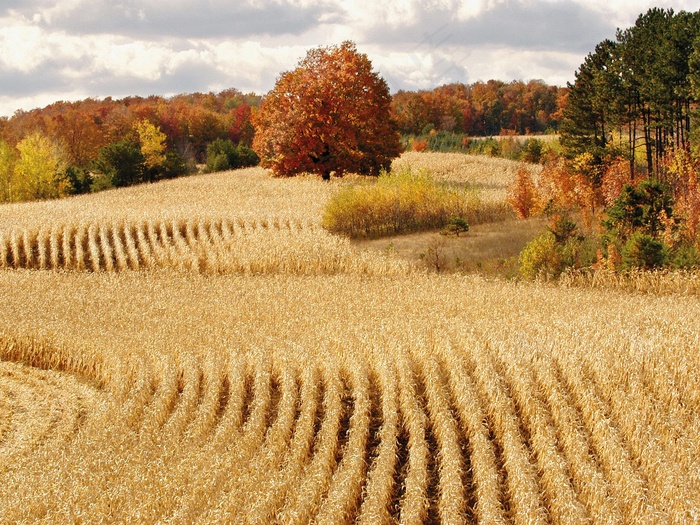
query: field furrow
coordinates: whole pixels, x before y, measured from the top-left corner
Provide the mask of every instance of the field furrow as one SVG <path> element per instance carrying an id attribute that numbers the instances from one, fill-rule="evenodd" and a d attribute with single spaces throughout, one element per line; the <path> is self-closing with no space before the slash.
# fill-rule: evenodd
<path id="1" fill-rule="evenodd" d="M 532 462 L 527 436 L 523 434 L 523 423 L 518 416 L 508 383 L 498 370 L 493 361 L 491 350 L 478 343 L 471 350 L 471 358 L 475 378 L 480 397 L 486 400 L 486 407 L 489 423 L 493 428 L 503 458 L 502 460 L 507 488 L 504 503 L 509 518 L 516 523 L 546 523 L 546 512 L 541 499 L 541 492 L 535 466 Z"/>
<path id="2" fill-rule="evenodd" d="M 453 354 L 456 349 L 451 348 L 447 350 L 443 349 L 442 356 L 450 390 L 450 394 L 454 401 L 459 418 L 458 422 L 468 444 L 469 461 L 474 494 L 467 494 L 468 499 L 473 501 L 473 514 L 479 524 L 504 525 L 506 521 L 502 500 L 504 486 L 499 471 L 496 448 L 487 425 L 487 419 L 482 402 L 478 395 L 474 381 L 467 370 L 463 360 Z"/>
<path id="3" fill-rule="evenodd" d="M 288 491 L 284 505 L 276 517 L 281 523 L 302 525 L 310 522 L 318 512 L 322 500 L 327 493 L 337 464 L 337 455 L 341 423 L 345 410 L 343 401 L 345 393 L 345 386 L 340 376 L 340 370 L 334 366 L 326 365 L 321 368 L 324 391 L 321 415 L 311 454 L 311 459 L 298 477 L 294 488 Z"/>
<path id="4" fill-rule="evenodd" d="M 647 489 L 646 482 L 634 464 L 626 445 L 618 429 L 612 425 L 609 415 L 609 409 L 597 395 L 593 386 L 583 373 L 579 362 L 568 362 L 566 366 L 558 365 L 558 375 L 563 378 L 567 393 L 573 400 L 591 440 L 592 449 L 603 470 L 607 480 L 614 488 L 616 500 L 620 502 L 624 523 L 655 523 L 658 519 L 646 496 Z"/>
<path id="5" fill-rule="evenodd" d="M 530 444 L 535 456 L 544 498 L 553 523 L 562 525 L 571 524 L 591 524 L 590 517 L 580 502 L 572 484 L 572 474 L 555 431 L 551 414 L 543 401 L 539 398 L 537 389 L 532 378 L 531 363 L 509 360 L 500 362 L 499 367 L 504 373 L 513 394 L 514 401 L 518 408 L 518 412 L 529 437 Z"/>
<path id="6" fill-rule="evenodd" d="M 552 364 L 543 360 L 536 369 L 538 388 L 543 393 L 552 416 L 552 420 L 557 432 L 557 436 L 571 473 L 572 481 L 579 498 L 590 512 L 593 522 L 597 524 L 622 524 L 623 520 L 619 501 L 597 462 L 591 448 L 590 439 L 580 415 L 557 376 Z"/>
<path id="7" fill-rule="evenodd" d="M 318 514 L 315 518 L 315 522 L 319 524 L 346 524 L 353 522 L 360 499 L 366 470 L 367 446 L 369 438 L 371 406 L 370 397 L 370 384 L 367 370 L 359 366 L 351 366 L 346 380 L 352 396 L 352 410 L 348 421 L 347 438 L 345 442 L 339 449 L 340 461 L 338 467 L 334 473 L 327 495 L 321 503 Z"/>
<path id="8" fill-rule="evenodd" d="M 466 500 L 464 480 L 465 474 L 465 469 L 460 436 L 455 415 L 453 412 L 444 374 L 434 359 L 429 357 L 422 360 L 422 382 L 425 395 L 432 433 L 435 437 L 437 448 L 437 470 L 439 482 L 438 509 L 441 523 L 460 523 L 466 521 Z"/>
<path id="9" fill-rule="evenodd" d="M 295 371 L 285 367 L 275 373 L 272 388 L 274 395 L 278 397 L 276 414 L 268 426 L 263 446 L 250 461 L 244 470 L 239 474 L 235 487 L 231 490 L 227 508 L 224 515 L 234 517 L 234 521 L 245 521 L 249 511 L 249 503 L 248 496 L 252 488 L 261 486 L 270 475 L 280 470 L 290 446 L 290 442 L 296 419 L 299 391 Z"/>
<path id="10" fill-rule="evenodd" d="M 422 524 L 427 517 L 429 507 L 431 503 L 427 497 L 430 480 L 430 467 L 429 446 L 426 438 L 428 419 L 417 398 L 417 390 L 416 379 L 409 360 L 402 349 L 397 349 L 396 363 L 399 382 L 400 409 L 404 426 L 404 431 L 408 436 L 407 444 L 408 454 L 405 477 L 402 481 L 403 492 L 400 496 L 400 503 L 399 522 L 407 524 Z"/>
<path id="11" fill-rule="evenodd" d="M 245 495 L 245 518 L 250 524 L 262 525 L 273 522 L 290 490 L 294 490 L 294 483 L 309 461 L 316 429 L 316 419 L 319 408 L 320 383 L 318 370 L 314 367 L 308 367 L 302 374 L 299 407 L 288 451 L 284 458 L 279 459 L 280 468 L 276 471 L 272 470 L 261 472 L 258 482 L 249 489 Z"/>
<path id="12" fill-rule="evenodd" d="M 392 363 L 383 360 L 378 367 L 377 382 L 381 410 L 378 417 L 381 424 L 380 428 L 374 430 L 377 442 L 368 470 L 367 480 L 357 521 L 362 524 L 390 525 L 398 518 L 396 506 L 394 502 L 397 490 L 395 479 L 397 462 L 398 442 L 400 429 L 398 389 L 398 384 L 394 367 Z"/>

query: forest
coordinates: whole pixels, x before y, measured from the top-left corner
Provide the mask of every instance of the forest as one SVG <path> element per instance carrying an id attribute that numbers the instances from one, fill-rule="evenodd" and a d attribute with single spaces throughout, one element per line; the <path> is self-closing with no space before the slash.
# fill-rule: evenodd
<path id="1" fill-rule="evenodd" d="M 52 198 L 180 176 L 196 171 L 196 164 L 208 163 L 215 169 L 227 169 L 258 163 L 250 147 L 254 132 L 250 119 L 251 112 L 260 102 L 260 96 L 229 89 L 218 93 L 195 93 L 166 98 L 158 96 L 95 100 L 91 99 L 75 102 L 57 102 L 44 108 L 17 112 L 10 118 L 0 119 L 0 201 L 16 201 Z"/>
<path id="2" fill-rule="evenodd" d="M 666 267 L 695 268 L 700 265 L 698 238 L 700 231 L 700 144 L 697 121 L 700 98 L 700 14 L 654 8 L 638 16 L 634 26 L 617 32 L 616 39 L 602 41 L 586 58 L 576 73 L 576 81 L 569 89 L 560 127 L 560 138 L 564 156 L 546 159 L 540 180 L 535 183 L 525 172 L 519 177 L 512 192 L 511 201 L 521 217 L 544 213 L 551 221 L 550 230 L 530 244 L 522 254 L 523 264 L 532 268 L 530 274 L 557 275 L 569 268 L 599 267 L 610 270 Z"/>

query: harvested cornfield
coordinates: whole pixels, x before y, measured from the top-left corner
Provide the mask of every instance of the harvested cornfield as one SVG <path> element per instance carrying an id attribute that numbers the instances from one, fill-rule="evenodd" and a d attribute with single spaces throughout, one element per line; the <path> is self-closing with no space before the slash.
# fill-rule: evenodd
<path id="1" fill-rule="evenodd" d="M 259 220 L 233 219 L 204 220 L 196 219 L 110 222 L 100 221 L 53 226 L 36 230 L 12 230 L 8 233 L 0 233 L 0 269 L 66 270 L 96 272 L 104 271 L 145 270 L 163 268 L 199 273 L 239 273 L 248 274 L 271 273 L 312 274 L 409 272 L 408 265 L 395 261 L 390 262 L 378 256 L 352 248 L 348 239 L 333 236 L 314 224 L 298 222 L 289 219 L 265 218 Z"/>
<path id="2" fill-rule="evenodd" d="M 693 298 L 654 298 L 501 283 L 454 276 L 215 276 L 155 272 L 93 273 L 89 274 L 13 271 L 0 274 L 2 297 L 2 419 L 0 509 L 4 522 L 126 521 L 137 515 L 142 522 L 417 523 L 693 523 L 700 518 L 700 433 L 697 342 L 699 307 Z"/>
<path id="3" fill-rule="evenodd" d="M 111 220 L 103 207 L 74 217 L 55 210 L 50 223 L 24 216 L 9 231 L 37 233 L 5 235 L 0 295 L 0 523 L 373 523 L 585 524 L 700 523 L 700 340 L 700 305 L 694 296 L 499 281 L 474 276 L 426 274 L 375 253 L 345 252 L 346 244 L 317 228 L 315 204 L 308 213 L 261 208 L 256 219 L 241 194 L 232 193 L 243 211 L 237 216 L 213 209 L 199 215 L 164 205 L 163 217 L 143 210 Z M 295 242 L 321 259 L 294 259 Z M 296 180 L 318 198 L 328 186 Z M 244 257 L 246 243 L 260 243 L 260 250 Z M 275 261 L 251 268 L 254 259 Z M 292 187 L 280 179 L 280 195 Z M 271 201 L 282 202 L 267 185 Z M 309 234 L 309 245 L 296 238 Z"/>

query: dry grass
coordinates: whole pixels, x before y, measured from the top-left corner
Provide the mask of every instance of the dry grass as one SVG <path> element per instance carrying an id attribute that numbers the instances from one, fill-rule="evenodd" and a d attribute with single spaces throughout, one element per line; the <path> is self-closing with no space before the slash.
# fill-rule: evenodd
<path id="1" fill-rule="evenodd" d="M 384 239 L 354 240 L 352 244 L 363 249 L 370 249 L 403 259 L 430 270 L 436 269 L 428 256 L 437 248 L 442 264 L 442 270 L 479 273 L 483 275 L 498 276 L 510 278 L 517 276 L 519 267 L 518 256 L 526 244 L 546 229 L 547 222 L 543 219 L 536 218 L 524 220 L 511 219 L 499 222 L 471 226 L 468 232 L 459 236 L 444 236 L 437 232 L 427 232 L 398 236 Z"/>
<path id="2" fill-rule="evenodd" d="M 179 179 L 57 201 L 16 204 L 0 207 L 0 268 L 58 269 L 92 271 L 113 271 L 164 268 L 200 273 L 238 273 L 249 274 L 272 273 L 310 274 L 410 272 L 405 263 L 354 249 L 346 239 L 330 235 L 319 226 L 322 206 L 340 183 L 325 184 L 312 177 L 272 179 L 260 167 L 234 171 Z"/>
<path id="3" fill-rule="evenodd" d="M 0 231 L 6 231 L 11 228 L 22 230 L 46 225 L 84 222 L 161 221 L 184 220 L 190 218 L 212 219 L 239 217 L 247 221 L 274 218 L 296 222 L 317 224 L 325 201 L 335 185 L 320 183 L 317 178 L 307 177 L 272 179 L 261 167 L 187 177 L 126 188 L 106 191 L 91 195 L 82 195 L 60 200 L 0 205 Z"/>
<path id="4" fill-rule="evenodd" d="M 189 272 L 212 274 L 222 273 L 259 274 L 271 273 L 308 274 L 362 273 L 369 274 L 405 273 L 411 271 L 407 264 L 353 248 L 348 239 L 333 236 L 317 226 L 275 218 L 255 220 L 235 219 L 204 220 L 196 219 L 155 221 L 70 223 L 36 230 L 12 230 L 0 238 L 0 268 L 52 270 L 103 271 L 146 270 L 166 268 Z"/>
<path id="5" fill-rule="evenodd" d="M 560 279 L 560 285 L 567 287 L 578 287 L 632 293 L 638 293 L 656 295 L 700 295 L 700 271 L 667 270 L 645 271 L 635 270 L 624 272 L 615 272 L 603 270 L 578 270 L 564 273 Z"/>
<path id="6" fill-rule="evenodd" d="M 518 169 L 524 166 L 535 176 L 541 171 L 541 166 L 513 161 L 507 159 L 483 156 L 466 155 L 458 153 L 417 152 L 406 152 L 398 159 L 393 162 L 392 169 L 398 169 L 409 167 L 413 169 L 427 169 L 440 180 L 460 184 L 466 184 L 480 191 L 478 196 L 486 202 L 501 203 L 506 202 L 508 195 L 508 188 L 514 179 Z"/>
<path id="7" fill-rule="evenodd" d="M 452 217 L 458 217 L 471 225 L 489 223 L 503 220 L 512 216 L 512 208 L 505 202 L 482 201 L 479 191 L 466 185 L 447 184 L 439 181 L 427 171 L 417 172 L 407 168 L 380 175 L 376 180 L 345 185 L 332 196 L 323 212 L 322 226 L 332 233 L 347 235 L 352 238 L 373 238 L 391 236 L 416 231 L 434 230 L 446 226 Z"/>
<path id="8" fill-rule="evenodd" d="M 323 259 L 354 258 L 321 234 L 313 215 L 334 186 L 310 180 L 272 180 L 262 183 L 268 199 L 244 198 L 246 181 L 231 173 L 230 193 L 239 206 L 227 212 L 225 198 L 205 209 L 203 196 L 176 184 L 149 187 L 163 202 L 159 212 L 135 201 L 122 209 L 118 192 L 91 211 L 90 200 L 0 210 L 5 225 L 16 215 L 18 231 L 37 232 L 38 244 L 22 235 L 22 247 L 31 245 L 31 264 L 61 270 L 0 269 L 0 523 L 138 522 L 143 523 L 515 523 L 700 523 L 700 405 L 698 341 L 700 309 L 696 296 L 627 294 L 623 291 L 489 280 L 476 276 L 439 275 L 397 270 L 396 262 L 372 254 L 372 271 L 359 271 L 351 265 L 334 272 L 315 271 L 321 263 L 309 260 L 307 271 L 293 272 L 270 266 L 263 271 L 192 271 L 188 263 L 155 264 L 142 272 L 142 262 L 175 256 L 163 242 L 151 243 L 149 232 L 162 222 L 185 221 L 184 232 L 165 235 L 185 262 L 197 256 L 197 241 L 225 236 L 221 226 L 239 218 L 272 251 L 297 243 L 293 231 L 310 232 Z M 73 221 L 85 225 L 84 233 L 51 237 Z M 217 261 L 234 260 L 234 251 L 218 252 Z M 133 224 L 132 244 L 119 224 Z M 179 208 L 170 192 L 189 202 Z M 108 207 L 122 210 L 114 223 Z M 216 175 L 200 179 L 213 187 Z"/>

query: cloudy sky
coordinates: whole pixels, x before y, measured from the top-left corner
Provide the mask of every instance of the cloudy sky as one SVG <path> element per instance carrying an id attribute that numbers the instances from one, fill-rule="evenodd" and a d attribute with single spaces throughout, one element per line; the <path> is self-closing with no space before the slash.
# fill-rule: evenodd
<path id="1" fill-rule="evenodd" d="M 430 88 L 451 82 L 469 83 L 493 78 L 507 81 L 541 79 L 551 84 L 564 85 L 594 46 L 604 38 L 614 38 L 615 30 L 633 25 L 637 15 L 654 6 L 690 11 L 699 9 L 699 0 L 398 0 L 387 2 L 371 0 L 0 0 L 0 115 L 12 115 L 16 110 L 38 108 L 58 100 L 159 94 L 167 96 L 181 93 L 216 91 L 232 87 L 263 94 L 271 88 L 280 72 L 292 69 L 310 48 L 353 40 L 360 51 L 366 53 L 393 90 Z"/>

